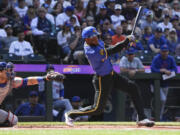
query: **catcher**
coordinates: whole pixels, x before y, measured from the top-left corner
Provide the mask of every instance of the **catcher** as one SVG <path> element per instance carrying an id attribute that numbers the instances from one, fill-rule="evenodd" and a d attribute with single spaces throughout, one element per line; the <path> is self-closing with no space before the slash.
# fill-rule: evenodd
<path id="1" fill-rule="evenodd" d="M 51 72 L 46 74 L 48 75 L 44 76 L 39 76 L 23 78 L 19 77 L 16 77 L 14 70 L 14 66 L 13 63 L 9 62 L 9 63 L 4 62 L 0 62 L 0 103 L 1 105 L 3 101 L 7 95 L 11 92 L 13 88 L 16 88 L 24 86 L 35 85 L 39 83 L 39 82 L 44 80 L 51 81 L 53 80 L 60 81 L 65 78 L 65 76 L 61 74 L 56 72 Z M 1 109 L 0 110 L 0 127 L 11 127 L 17 124 L 18 120 L 17 116 L 15 116 L 11 111 L 7 112 Z"/>

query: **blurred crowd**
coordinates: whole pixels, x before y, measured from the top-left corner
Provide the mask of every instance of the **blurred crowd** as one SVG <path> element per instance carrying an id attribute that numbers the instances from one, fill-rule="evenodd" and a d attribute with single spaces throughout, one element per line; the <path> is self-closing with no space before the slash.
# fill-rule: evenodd
<path id="1" fill-rule="evenodd" d="M 84 40 L 81 38 L 81 30 L 87 26 L 95 26 L 101 35 L 99 36 L 105 43 L 107 47 L 114 45 L 118 42 L 124 40 L 126 35 L 131 33 L 134 22 L 139 6 L 143 6 L 144 7 L 142 15 L 138 25 L 135 31 L 135 35 L 136 39 L 132 46 L 139 52 L 145 55 L 140 57 L 145 60 L 146 55 L 152 56 L 160 52 L 160 47 L 165 44 L 168 45 L 170 54 L 179 58 L 180 54 L 180 2 L 177 0 L 0 0 L 0 45 L 1 59 L 7 58 L 11 60 L 17 57 L 27 57 L 36 58 L 37 54 L 43 56 L 48 63 L 73 64 L 88 64 L 83 51 Z M 119 60 L 123 54 L 118 54 L 112 57 L 112 61 L 115 63 Z M 153 61 L 151 57 L 149 61 Z"/>

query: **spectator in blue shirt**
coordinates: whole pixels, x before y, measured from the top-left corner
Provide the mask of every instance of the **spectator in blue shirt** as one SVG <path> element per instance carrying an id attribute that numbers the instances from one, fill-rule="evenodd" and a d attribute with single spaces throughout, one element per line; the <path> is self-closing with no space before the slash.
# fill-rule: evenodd
<path id="1" fill-rule="evenodd" d="M 162 28 L 158 28 L 160 27 L 156 28 L 155 34 L 150 38 L 148 42 L 148 46 L 149 50 L 155 53 L 159 53 L 160 51 L 160 47 L 168 42 L 167 41 L 166 39 L 162 34 L 163 30 L 162 32 Z"/>
<path id="2" fill-rule="evenodd" d="M 135 34 L 136 40 L 135 41 L 130 43 L 131 45 L 130 46 L 134 48 L 136 51 L 140 51 L 144 50 L 144 47 L 143 47 L 140 35 L 139 36 L 136 32 Z"/>
<path id="3" fill-rule="evenodd" d="M 157 73 L 165 74 L 169 76 L 173 72 L 177 72 L 177 68 L 175 60 L 172 56 L 169 55 L 169 49 L 167 45 L 162 45 L 161 47 L 160 54 L 157 54 L 154 58 L 151 65 L 151 71 Z M 162 106 L 161 107 L 160 120 L 162 120 L 163 113 L 164 111 L 164 107 L 167 99 L 168 89 L 168 85 L 166 81 L 161 81 L 160 86 L 161 84 L 160 93 L 160 98 Z"/>
<path id="4" fill-rule="evenodd" d="M 168 75 L 170 75 L 172 71 L 177 72 L 177 68 L 176 63 L 173 57 L 169 55 L 169 49 L 167 45 L 162 45 L 161 48 L 160 54 L 157 54 L 154 58 L 152 62 L 151 67 L 152 72 L 160 73 L 164 73 Z"/>
<path id="5" fill-rule="evenodd" d="M 104 22 L 107 18 L 111 23 L 110 15 L 109 17 L 107 13 L 107 8 L 103 3 L 102 6 L 101 4 L 99 8 L 99 12 L 95 17 L 95 25 L 96 27 L 100 27 Z"/>
<path id="6" fill-rule="evenodd" d="M 147 49 L 147 44 L 150 38 L 153 36 L 152 29 L 149 25 L 148 27 L 145 27 L 144 30 L 144 34 L 142 36 L 142 41 L 145 46 L 146 44 L 145 49 Z"/>
<path id="7" fill-rule="evenodd" d="M 173 27 L 172 29 L 170 29 L 167 39 L 168 47 L 169 47 L 169 51 L 173 54 L 175 54 L 175 51 L 178 45 L 180 45 L 180 42 L 178 42 L 178 39 L 176 31 Z"/>
<path id="8" fill-rule="evenodd" d="M 152 11 L 148 11 L 146 14 L 146 19 L 143 21 L 142 22 L 140 27 L 142 28 L 140 29 L 145 29 L 147 27 L 151 27 L 152 31 L 155 31 L 157 26 L 157 24 L 153 19 L 153 12 Z"/>
<path id="9" fill-rule="evenodd" d="M 27 102 L 23 104 L 22 104 L 16 109 L 15 114 L 18 116 L 44 116 L 45 114 L 45 110 L 44 106 L 38 103 L 38 93 L 35 91 L 31 91 L 29 95 L 29 102 Z"/>
<path id="10" fill-rule="evenodd" d="M 115 35 L 115 34 L 112 28 L 111 27 L 112 24 L 111 23 L 108 19 L 106 19 L 101 26 L 101 30 L 102 36 L 101 34 L 102 37 L 106 35 L 107 34 L 111 35 L 111 36 Z"/>

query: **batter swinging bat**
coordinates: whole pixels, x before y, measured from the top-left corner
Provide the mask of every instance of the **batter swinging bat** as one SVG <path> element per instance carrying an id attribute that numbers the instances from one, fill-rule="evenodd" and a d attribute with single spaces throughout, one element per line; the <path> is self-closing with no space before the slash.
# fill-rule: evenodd
<path id="1" fill-rule="evenodd" d="M 144 7 L 140 6 L 137 13 L 133 27 L 131 34 L 132 35 L 134 35 L 135 29 L 141 16 L 142 10 L 143 12 L 143 8 Z"/>

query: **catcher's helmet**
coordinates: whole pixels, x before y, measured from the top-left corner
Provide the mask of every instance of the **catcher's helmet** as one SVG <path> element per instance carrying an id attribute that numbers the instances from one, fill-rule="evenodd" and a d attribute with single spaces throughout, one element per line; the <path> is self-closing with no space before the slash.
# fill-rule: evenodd
<path id="1" fill-rule="evenodd" d="M 0 62 L 0 71 L 5 70 L 3 69 L 7 69 L 6 68 L 7 63 L 5 62 Z"/>
<path id="2" fill-rule="evenodd" d="M 100 34 L 101 33 L 97 32 L 96 28 L 92 26 L 87 26 L 89 27 L 84 28 L 82 32 L 82 38 L 90 38 L 96 36 Z"/>
<path id="3" fill-rule="evenodd" d="M 8 62 L 6 66 L 6 68 L 14 69 L 12 68 L 14 68 L 14 64 L 12 62 Z"/>

